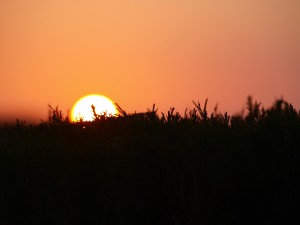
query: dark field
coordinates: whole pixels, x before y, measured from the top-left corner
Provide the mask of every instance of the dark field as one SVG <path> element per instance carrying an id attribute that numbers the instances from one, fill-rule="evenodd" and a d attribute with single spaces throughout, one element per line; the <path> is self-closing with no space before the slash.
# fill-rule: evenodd
<path id="1" fill-rule="evenodd" d="M 263 109 L 249 98 L 248 108 L 246 115 L 233 117 L 219 113 L 207 114 L 206 105 L 194 104 L 196 109 L 181 116 L 171 109 L 167 115 L 159 116 L 154 108 L 147 113 L 129 114 L 119 108 L 121 116 L 117 118 L 108 118 L 103 115 L 96 115 L 94 122 L 69 123 L 55 110 L 49 121 L 34 125 L 27 125 L 22 121 L 18 121 L 15 126 L 3 125 L 0 130 L 0 225 L 16 225 L 20 224 L 41 225 L 109 225 L 123 225 L 130 224 L 151 225 L 238 224 L 300 224 L 299 210 L 300 202 L 300 113 L 284 100 L 278 100 L 270 109 Z"/>

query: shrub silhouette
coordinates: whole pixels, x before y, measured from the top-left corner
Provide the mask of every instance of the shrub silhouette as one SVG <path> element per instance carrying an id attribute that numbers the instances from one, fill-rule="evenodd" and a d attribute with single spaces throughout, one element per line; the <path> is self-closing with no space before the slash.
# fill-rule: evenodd
<path id="1" fill-rule="evenodd" d="M 50 107 L 51 113 L 48 122 L 42 122 L 37 125 L 30 125 L 18 120 L 16 126 L 0 126 L 0 224 L 117 224 L 252 224 L 258 221 L 266 224 L 299 223 L 298 212 L 300 178 L 300 112 L 282 98 L 278 100 L 267 110 L 249 96 L 246 115 L 231 116 L 226 113 L 207 113 L 207 100 L 202 104 L 194 102 L 195 108 L 180 115 L 173 107 L 165 114 L 159 115 L 155 105 L 145 113 L 128 113 L 116 104 L 119 114 L 114 117 L 109 117 L 105 114 L 97 115 L 94 110 L 94 122 L 71 122 L 63 116 L 60 110 Z"/>

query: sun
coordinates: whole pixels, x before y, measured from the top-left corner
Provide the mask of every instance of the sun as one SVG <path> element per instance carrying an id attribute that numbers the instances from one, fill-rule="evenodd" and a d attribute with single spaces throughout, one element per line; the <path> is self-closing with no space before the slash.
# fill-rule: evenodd
<path id="1" fill-rule="evenodd" d="M 81 119 L 84 121 L 93 121 L 94 119 L 94 115 L 92 109 L 92 105 L 95 106 L 95 110 L 98 115 L 104 114 L 104 113 L 108 116 L 113 116 L 117 114 L 117 111 L 115 106 L 113 102 L 108 98 L 104 96 L 95 94 L 91 94 L 93 95 L 87 95 L 79 99 L 74 105 L 71 111 L 71 121 L 77 122 Z"/>

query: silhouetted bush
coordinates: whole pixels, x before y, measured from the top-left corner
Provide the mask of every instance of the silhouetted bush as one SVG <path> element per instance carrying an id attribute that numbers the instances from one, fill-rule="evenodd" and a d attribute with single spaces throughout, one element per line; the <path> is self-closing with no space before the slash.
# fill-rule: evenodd
<path id="1" fill-rule="evenodd" d="M 48 121 L 35 125 L 28 125 L 23 121 L 17 120 L 16 126 L 3 125 L 0 129 L 0 224 L 5 225 L 32 224 L 30 225 L 51 224 L 63 225 L 68 224 L 114 224 L 172 224 L 176 225 L 211 224 L 295 224 L 299 223 L 298 213 L 300 182 L 300 113 L 295 110 L 292 105 L 281 99 L 268 109 L 262 108 L 260 103 L 254 102 L 249 96 L 246 116 L 234 116 L 216 112 L 209 114 L 206 109 L 207 99 L 202 107 L 199 102 L 194 102 L 195 108 L 182 116 L 173 108 L 166 114 L 158 115 L 155 105 L 145 113 L 127 113 L 118 105 L 119 117 L 110 117 L 95 114 L 94 122 L 84 122 L 70 123 L 57 108 L 53 109 Z"/>

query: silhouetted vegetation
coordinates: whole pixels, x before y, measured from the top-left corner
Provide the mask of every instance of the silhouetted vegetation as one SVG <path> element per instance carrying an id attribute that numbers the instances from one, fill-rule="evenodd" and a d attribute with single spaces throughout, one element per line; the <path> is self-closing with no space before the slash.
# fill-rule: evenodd
<path id="1" fill-rule="evenodd" d="M 23 121 L 17 121 L 15 126 L 3 125 L 0 129 L 0 225 L 29 224 L 33 225 L 100 224 L 106 225 L 144 224 L 172 224 L 176 225 L 217 224 L 296 224 L 300 222 L 298 213 L 300 194 L 300 112 L 287 102 L 281 99 L 276 101 L 272 107 L 265 109 L 249 96 L 246 115 L 231 116 L 226 113 L 207 112 L 207 99 L 203 105 L 194 101 L 195 108 L 181 115 L 172 108 L 165 114 L 159 115 L 155 105 L 145 113 L 128 113 L 116 104 L 119 114 L 116 118 L 96 114 L 93 107 L 95 121 L 71 123 L 59 110 L 51 107 L 52 111 L 48 121 L 43 121 L 37 125 L 28 125 Z"/>

